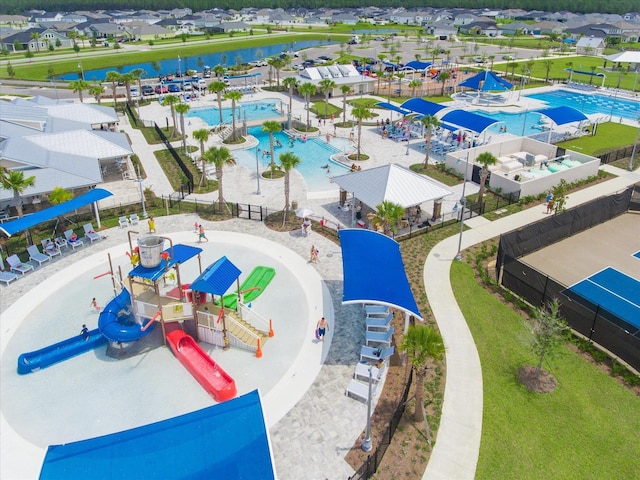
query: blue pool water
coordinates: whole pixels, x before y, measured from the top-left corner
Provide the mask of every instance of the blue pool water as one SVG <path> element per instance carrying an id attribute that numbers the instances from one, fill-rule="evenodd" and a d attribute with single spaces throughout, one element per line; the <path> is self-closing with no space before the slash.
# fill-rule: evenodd
<path id="1" fill-rule="evenodd" d="M 340 152 L 349 147 L 349 140 L 341 138 L 331 138 L 331 144 L 317 138 L 309 138 L 305 143 L 299 140 L 294 142 L 291 148 L 289 138 L 283 131 L 274 135 L 274 143 L 279 140 L 283 147 L 273 148 L 277 163 L 279 155 L 286 152 L 293 152 L 302 160 L 296 169 L 304 178 L 309 192 L 320 192 L 334 190 L 338 187 L 330 181 L 330 177 L 344 174 L 349 172 L 348 168 L 342 164 L 330 161 L 330 156 Z M 257 147 L 259 151 L 257 155 L 260 171 L 265 170 L 270 162 L 270 156 L 263 155 L 263 151 L 269 151 L 269 135 L 262 132 L 262 126 L 248 128 L 248 133 L 258 139 L 259 143 Z M 247 168 L 251 171 L 255 171 L 256 165 L 256 148 L 234 152 L 234 156 L 239 164 Z M 321 166 L 330 165 L 329 172 Z"/>
<path id="2" fill-rule="evenodd" d="M 280 117 L 282 109 L 281 101 L 277 99 L 267 99 L 254 102 L 236 102 L 236 122 L 238 123 L 245 119 L 245 115 L 247 121 L 258 120 L 265 120 Z M 211 126 L 215 126 L 219 124 L 220 117 L 218 107 L 210 107 L 196 108 L 192 109 L 187 113 L 187 117 L 198 117 Z M 232 121 L 232 108 L 222 108 L 223 123 L 230 124 Z"/>
<path id="3" fill-rule="evenodd" d="M 532 135 L 541 132 L 541 122 L 544 117 L 540 114 L 533 112 L 509 113 L 499 111 L 497 112 L 474 111 L 474 113 L 491 118 L 501 123 L 495 124 L 487 129 L 489 133 L 500 133 L 500 127 L 506 127 L 508 132 L 515 135 L 526 136 Z"/>
<path id="4" fill-rule="evenodd" d="M 526 95 L 529 98 L 547 102 L 550 107 L 567 106 L 577 109 L 587 115 L 593 114 L 610 115 L 636 121 L 640 115 L 640 102 L 617 98 L 614 95 L 610 96 L 594 93 L 583 94 L 566 90 L 557 90 L 552 92 Z"/>

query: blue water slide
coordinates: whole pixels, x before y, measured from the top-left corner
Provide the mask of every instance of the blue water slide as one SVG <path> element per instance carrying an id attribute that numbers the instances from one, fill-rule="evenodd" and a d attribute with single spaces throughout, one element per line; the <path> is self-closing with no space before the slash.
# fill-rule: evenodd
<path id="1" fill-rule="evenodd" d="M 18 374 L 27 374 L 66 360 L 94 349 L 106 344 L 108 340 L 100 333 L 99 328 L 88 332 L 86 339 L 83 335 L 78 335 L 36 351 L 22 354 L 18 357 L 18 365 L 17 370 Z"/>
<path id="2" fill-rule="evenodd" d="M 129 292 L 125 287 L 121 292 L 108 303 L 100 314 L 98 322 L 98 327 L 101 333 L 109 340 L 115 342 L 130 342 L 135 341 L 150 333 L 153 329 L 153 325 L 142 331 L 143 326 L 136 322 L 131 302 L 131 297 Z"/>

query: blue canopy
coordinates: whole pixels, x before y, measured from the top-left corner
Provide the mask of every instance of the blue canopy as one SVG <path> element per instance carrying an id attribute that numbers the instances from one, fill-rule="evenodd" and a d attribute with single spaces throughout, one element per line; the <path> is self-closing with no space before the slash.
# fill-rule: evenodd
<path id="1" fill-rule="evenodd" d="M 409 67 L 410 67 L 416 70 L 423 70 L 431 66 L 433 62 L 423 62 L 415 60 L 409 62 L 404 66 Z"/>
<path id="2" fill-rule="evenodd" d="M 411 113 L 411 111 L 402 108 L 397 106 L 394 104 L 387 102 L 379 102 L 374 105 L 377 107 L 395 111 L 400 113 L 403 115 L 407 115 Z"/>
<path id="3" fill-rule="evenodd" d="M 183 263 L 202 252 L 201 248 L 181 244 L 177 244 L 172 247 L 167 249 L 162 253 L 169 253 L 168 261 L 161 261 L 160 265 L 154 268 L 148 268 L 138 264 L 134 269 L 129 272 L 129 276 L 133 276 L 148 279 L 154 281 L 154 282 L 161 278 L 166 271 L 167 270 L 176 264 Z"/>
<path id="4" fill-rule="evenodd" d="M 549 118 L 557 125 L 562 125 L 570 123 L 583 121 L 589 119 L 581 112 L 571 107 L 565 106 L 558 106 L 560 107 L 555 107 L 536 111 L 536 112 Z"/>
<path id="5" fill-rule="evenodd" d="M 343 299 L 343 304 L 360 303 L 371 303 L 385 305 L 400 309 L 422 319 L 407 279 L 398 243 L 385 235 L 367 229 L 341 229 L 339 234 L 342 251 L 344 276 Z"/>
<path id="6" fill-rule="evenodd" d="M 4 223 L 0 225 L 0 230 L 9 237 L 15 233 L 29 229 L 39 224 L 56 218 L 64 214 L 113 195 L 112 193 L 103 189 L 97 188 L 91 190 L 86 193 L 68 201 L 48 208 L 9 222 Z"/>
<path id="7" fill-rule="evenodd" d="M 175 479 L 222 478 L 229 480 L 252 479 L 275 479 L 275 470 L 259 392 L 255 390 L 247 394 L 213 406 L 166 420 L 109 435 L 62 445 L 49 446 L 40 474 L 41 480 L 83 478 L 151 479 L 171 478 Z"/>
<path id="8" fill-rule="evenodd" d="M 429 115 L 433 116 L 440 111 L 448 107 L 444 106 L 440 104 L 428 101 L 421 98 L 413 98 L 404 102 L 401 106 L 403 108 L 422 115 Z"/>
<path id="9" fill-rule="evenodd" d="M 235 281 L 239 278 L 241 271 L 225 256 L 224 256 L 208 267 L 205 271 L 192 282 L 190 288 L 195 291 L 205 292 L 216 295 L 223 295 Z"/>
<path id="10" fill-rule="evenodd" d="M 441 121 L 456 125 L 462 128 L 478 133 L 480 133 L 490 126 L 498 122 L 497 120 L 481 115 L 463 110 L 458 109 L 447 113 L 442 117 Z"/>
<path id="11" fill-rule="evenodd" d="M 470 88 L 475 90 L 488 91 L 493 91 L 498 90 L 502 91 L 509 90 L 514 86 L 511 83 L 503 79 L 491 71 L 486 70 L 461 82 L 458 86 Z"/>

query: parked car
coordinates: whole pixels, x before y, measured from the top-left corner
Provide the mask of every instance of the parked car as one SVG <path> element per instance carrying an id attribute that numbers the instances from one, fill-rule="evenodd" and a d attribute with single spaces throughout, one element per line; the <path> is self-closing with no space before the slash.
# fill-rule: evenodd
<path id="1" fill-rule="evenodd" d="M 210 78 L 211 76 L 211 67 L 207 66 L 204 66 L 203 75 L 204 78 Z"/>
<path id="2" fill-rule="evenodd" d="M 164 85 L 157 85 L 154 90 L 156 94 L 167 94 L 168 92 L 168 87 Z"/>
<path id="3" fill-rule="evenodd" d="M 502 59 L 507 60 L 514 60 L 514 56 L 510 55 L 504 55 L 503 54 Z"/>
<path id="4" fill-rule="evenodd" d="M 191 82 L 185 82 L 181 84 L 181 86 L 183 91 L 190 91 L 192 90 L 192 86 Z"/>
<path id="5" fill-rule="evenodd" d="M 140 92 L 137 87 L 130 87 L 130 90 L 129 88 L 131 98 L 138 98 L 141 96 Z"/>
<path id="6" fill-rule="evenodd" d="M 324 61 L 330 61 L 331 59 L 331 57 L 324 55 L 323 56 L 319 56 L 318 58 Z"/>
<path id="7" fill-rule="evenodd" d="M 154 88 L 150 85 L 142 85 L 142 90 L 141 88 L 142 95 L 146 96 L 153 95 L 154 93 Z"/>
<path id="8" fill-rule="evenodd" d="M 167 86 L 168 92 L 172 93 L 176 93 L 181 91 L 180 87 L 177 84 L 173 83 L 168 85 Z"/>
<path id="9" fill-rule="evenodd" d="M 485 59 L 483 57 L 479 56 L 475 56 L 474 58 L 473 56 L 473 61 L 477 63 L 484 63 L 485 61 Z"/>
<path id="10" fill-rule="evenodd" d="M 166 81 L 172 81 L 174 79 L 173 75 L 169 73 L 169 74 L 166 75 L 165 78 Z"/>

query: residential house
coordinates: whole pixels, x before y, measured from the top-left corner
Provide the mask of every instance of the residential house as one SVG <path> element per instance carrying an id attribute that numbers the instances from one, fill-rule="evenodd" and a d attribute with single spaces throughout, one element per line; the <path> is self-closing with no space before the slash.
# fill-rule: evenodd
<path id="1" fill-rule="evenodd" d="M 603 55 L 606 46 L 604 38 L 596 37 L 581 37 L 576 44 L 576 52 L 578 55 L 582 55 L 599 56 Z"/>
<path id="2" fill-rule="evenodd" d="M 72 44 L 71 40 L 63 34 L 53 29 L 31 28 L 26 30 L 17 32 L 2 39 L 1 45 L 3 50 L 5 49 L 10 52 L 14 52 L 18 50 L 28 50 L 33 52 L 46 51 L 50 43 L 54 45 L 59 42 L 61 48 L 71 48 Z"/>

